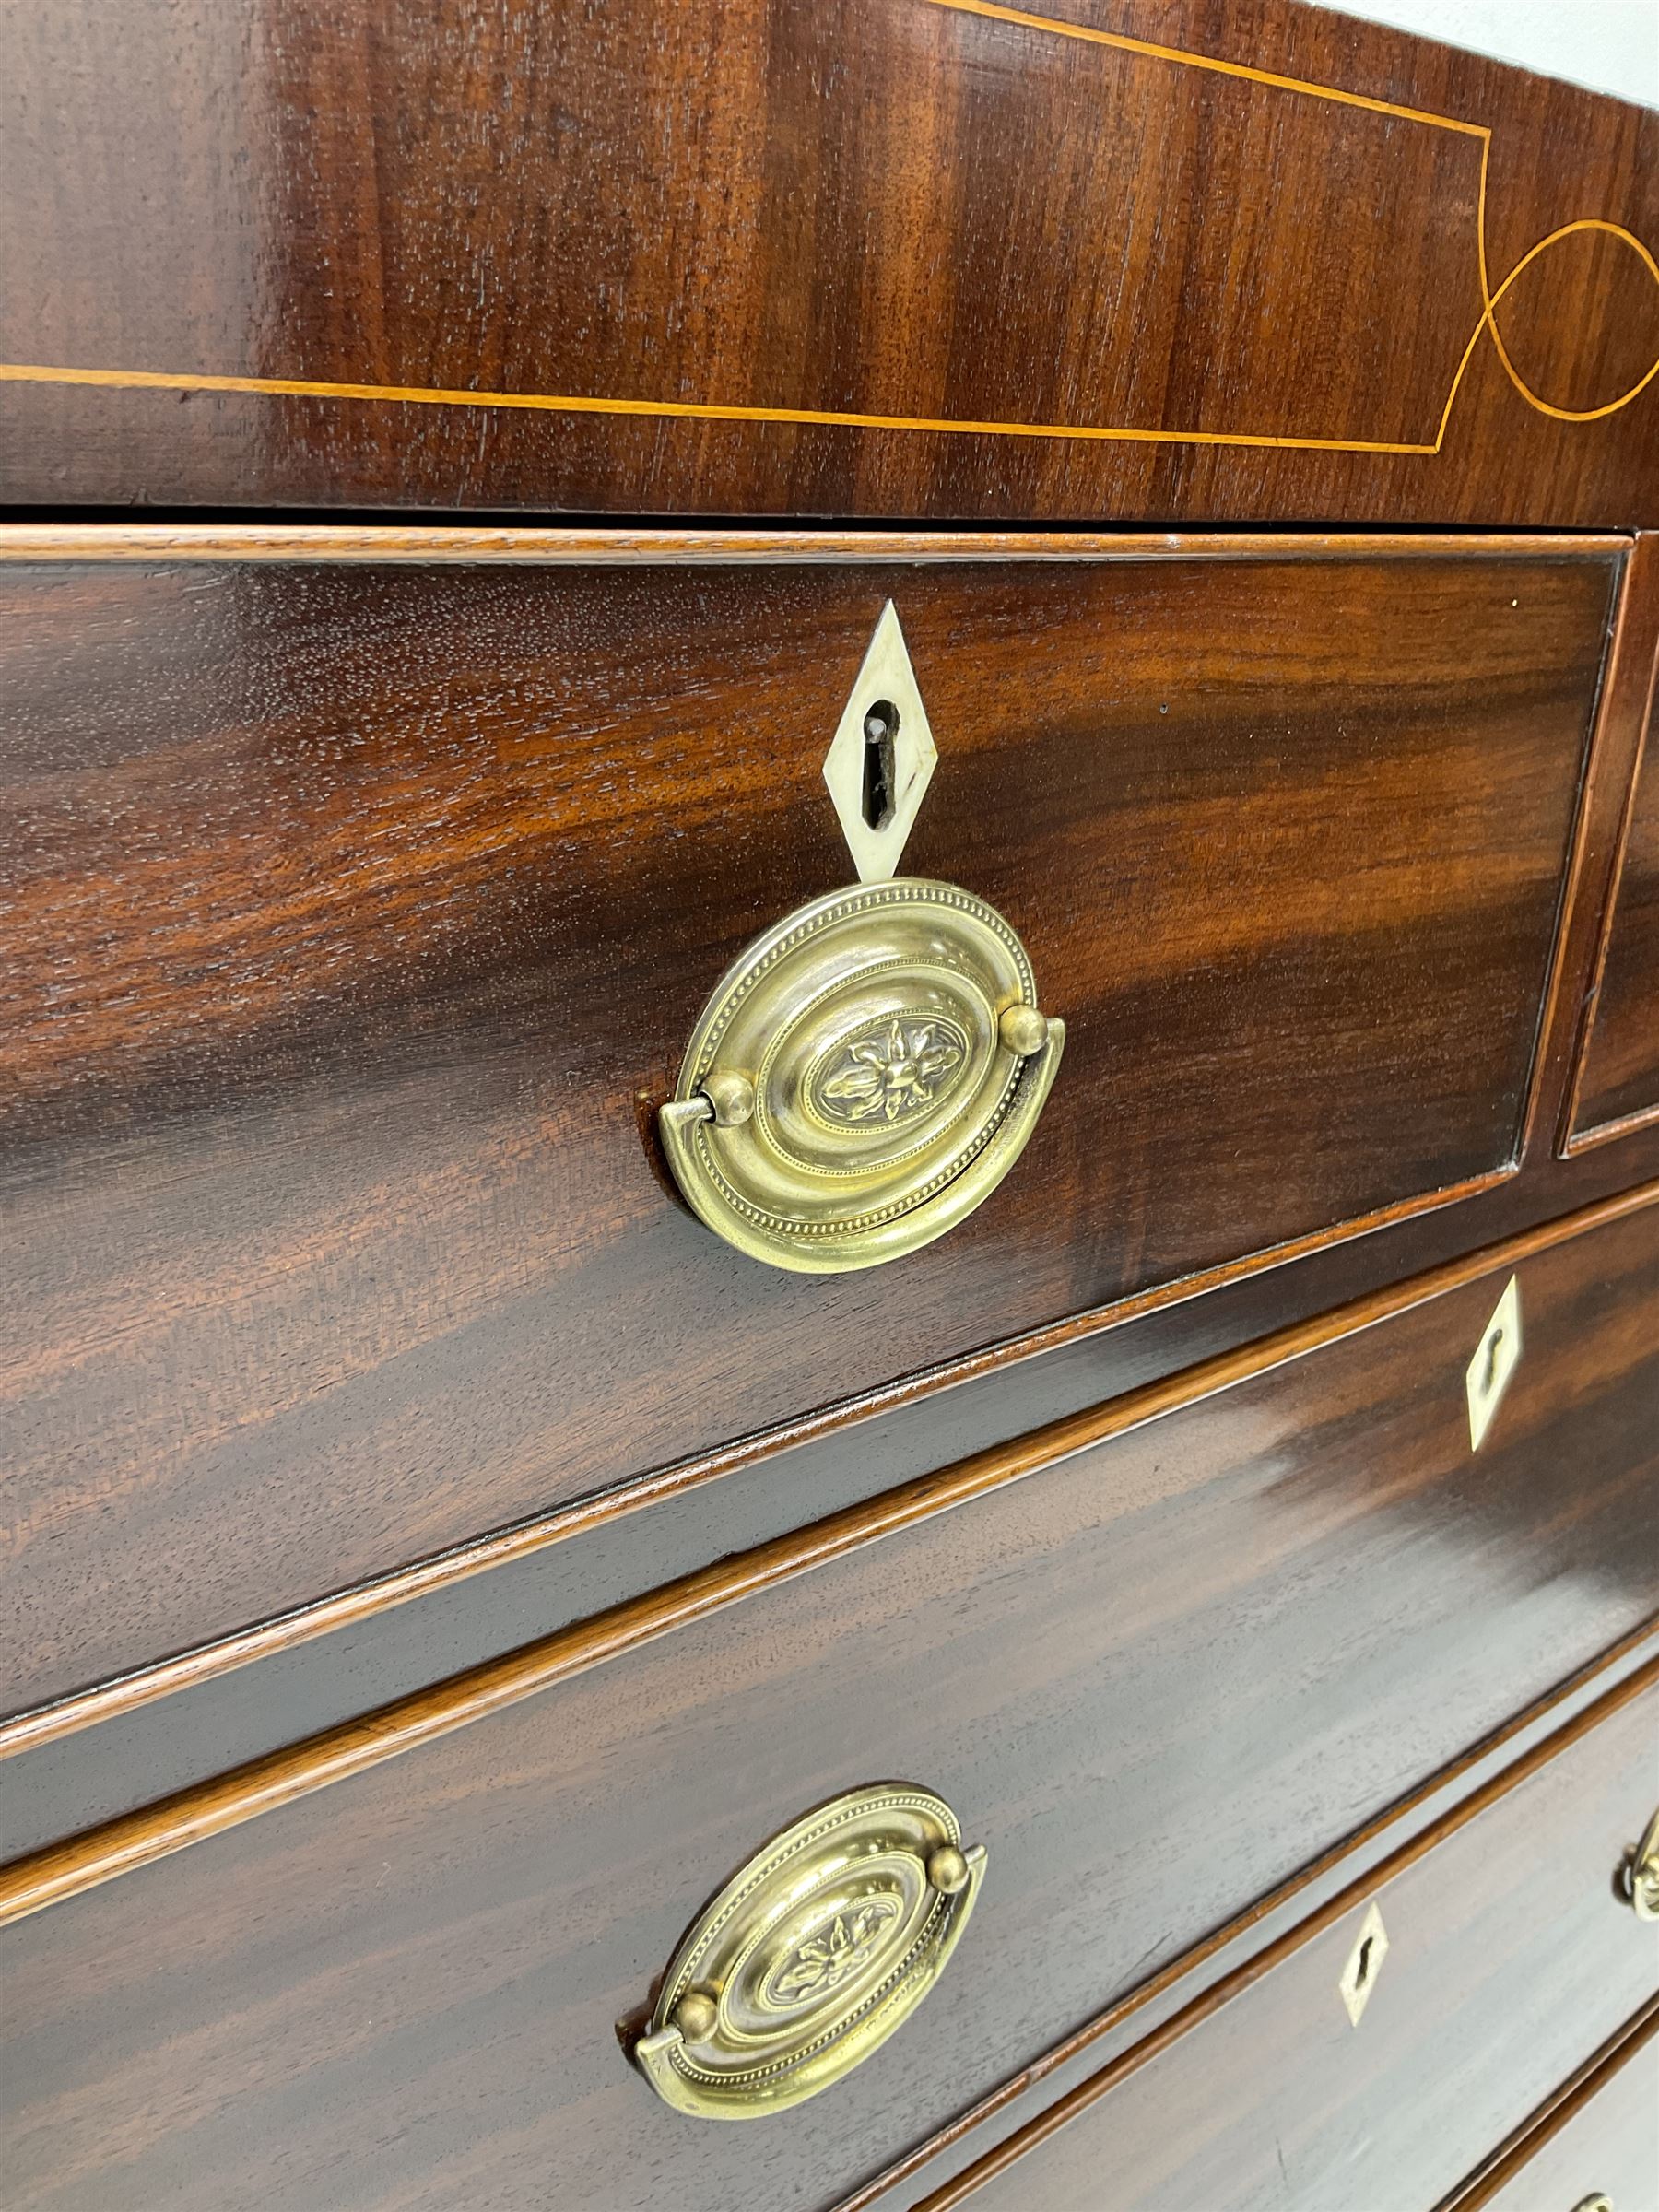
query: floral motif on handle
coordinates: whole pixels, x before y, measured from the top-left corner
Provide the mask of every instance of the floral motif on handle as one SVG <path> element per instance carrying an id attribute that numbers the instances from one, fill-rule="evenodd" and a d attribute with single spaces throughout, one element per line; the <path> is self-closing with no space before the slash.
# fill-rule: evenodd
<path id="1" fill-rule="evenodd" d="M 853 1909 L 841 1911 L 794 1947 L 767 1980 L 768 1994 L 775 1999 L 793 2000 L 830 1994 L 863 1967 L 884 1944 L 891 1924 L 898 1916 L 898 1908 L 891 1900 L 874 1899 Z"/>
<path id="2" fill-rule="evenodd" d="M 880 1118 L 890 1125 L 911 1118 L 934 1103 L 943 1090 L 948 1088 L 966 1060 L 966 1041 L 954 1027 L 936 1018 L 897 1016 L 850 1039 L 840 1059 L 817 1087 L 817 1101 L 825 1114 L 851 1124 L 865 1124 Z"/>

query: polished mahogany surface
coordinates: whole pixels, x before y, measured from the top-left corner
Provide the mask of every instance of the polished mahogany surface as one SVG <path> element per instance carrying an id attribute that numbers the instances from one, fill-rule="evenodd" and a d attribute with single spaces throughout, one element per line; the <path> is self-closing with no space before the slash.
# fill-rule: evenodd
<path id="1" fill-rule="evenodd" d="M 1470 1454 L 1463 1371 L 1508 1274 L 1491 1275 L 1207 1400 L 636 1646 L 552 1690 L 308 1794 L 8 1930 L 13 2089 L 34 2147 L 14 2180 L 21 2205 L 103 2207 L 115 2191 L 187 2207 L 508 2201 L 526 2171 L 560 2212 L 656 2204 L 667 2173 L 689 2201 L 824 2205 L 1372 1817 L 1655 1610 L 1659 1535 L 1650 1513 L 1659 1341 L 1659 1210 L 1650 1206 L 1519 1265 L 1526 1351 L 1486 1445 Z M 830 2095 L 748 2129 L 700 2129 L 668 2113 L 629 2072 L 614 2038 L 700 1902 L 774 1828 L 841 1788 L 889 1772 L 943 1789 L 993 1854 L 982 1903 L 941 1988 L 904 2033 Z"/>
<path id="2" fill-rule="evenodd" d="M 1576 2206 L 1594 2192 L 1634 2212 L 1646 2202 L 1659 2203 L 1659 1996 L 1655 1996 L 1636 2025 L 1618 2040 L 1598 2067 L 1556 2100 L 1487 2185 L 1485 2174 L 1455 2198 L 1446 2212 L 1534 2212 L 1537 2206 Z"/>
<path id="3" fill-rule="evenodd" d="M 686 514 L 1638 525 L 1659 522 L 1659 119 L 1647 111 L 1289 0 L 1051 0 L 1028 10 L 981 0 L 736 0 L 703 6 L 541 0 L 484 12 L 466 0 L 12 0 L 0 13 L 0 501 Z"/>
<path id="4" fill-rule="evenodd" d="M 925 2199 L 925 2212 L 965 2202 L 977 2212 L 1331 2212 L 1334 2206 L 1436 2205 L 1585 2054 L 1652 1997 L 1659 1972 L 1659 1927 L 1639 1921 L 1617 1893 L 1618 1868 L 1653 1808 L 1659 1687 L 1605 1720 L 1433 1852 L 1375 1892 L 1388 1942 L 1358 2027 L 1351 2025 L 1337 1983 L 1366 1924 L 1363 1905 L 982 2187 Z M 1559 2158 L 1495 2202 L 1517 2212 L 1569 2211 L 1605 2181 L 1594 2161 L 1600 2129 L 1581 2129 L 1579 2183 L 1549 2193 Z M 1636 2162 L 1636 2194 L 1612 2195 L 1616 2211 L 1644 2212 L 1659 2166 Z M 1631 2171 L 1630 2112 L 1620 2104 L 1625 2145 L 1606 2141 L 1622 2171 Z M 1644 2136 L 1658 2148 L 1651 2104 Z M 1652 2065 L 1632 2062 L 1652 2089 Z"/>
<path id="5" fill-rule="evenodd" d="M 12 2212 L 1659 2212 L 1659 1947 L 1617 1879 L 1659 1795 L 1659 114 L 1288 0 L 9 0 L 0 15 L 0 2195 Z M 1057 1087 L 1013 1175 L 943 1242 L 865 1276 L 786 1277 L 738 1257 L 680 1204 L 653 1131 L 706 994 L 756 933 L 852 874 L 821 765 L 879 614 L 896 604 L 941 753 L 902 870 L 961 884 L 1008 916 L 1069 1039 Z M 743 2128 L 696 2124 L 656 2101 L 623 2050 L 688 1918 L 767 1837 L 831 1794 L 889 1775 L 944 1792 L 991 1858 L 972 1925 L 918 2017 L 825 2096 Z M 1523 1355 L 1484 1444 L 1472 1450 L 1465 1375 L 1512 1277 Z M 1358 2029 L 1335 1983 L 1373 1894 L 1392 1946 Z"/>
<path id="6" fill-rule="evenodd" d="M 7 1495 L 14 1566 L 5 1622 L 7 1682 L 18 1702 L 98 1678 L 615 1479 L 1053 1321 L 1503 1171 L 1518 1149 L 1619 554 L 1378 549 L 1344 559 L 756 567 L 207 562 L 14 565 L 5 571 L 0 687 L 9 792 L 0 863 L 12 888 L 4 970 Z M 1045 999 L 1071 1030 L 1061 1082 L 1018 1172 L 976 1218 L 900 1268 L 828 1281 L 782 1277 L 730 1253 L 669 1197 L 646 1134 L 706 992 L 754 932 L 852 872 L 820 774 L 828 743 L 888 594 L 898 604 L 942 756 L 904 864 L 987 896 L 1026 937 Z"/>
<path id="7" fill-rule="evenodd" d="M 1575 1097 L 1571 1142 L 1579 1145 L 1659 1119 L 1659 744 L 1651 724 L 1630 804 L 1626 839 Z"/>
<path id="8" fill-rule="evenodd" d="M 1070 1324 L 1045 1352 L 1008 1359 L 994 1350 L 939 1388 L 918 1377 L 879 1406 L 750 1440 L 490 1534 L 198 1647 L 171 1654 L 0 1723 L 10 1851 L 29 1852 L 454 1674 L 485 1664 L 742 1553 L 860 1512 L 880 1515 L 919 1481 L 1042 1464 L 1063 1437 L 1112 1434 L 1326 1339 L 1539 1251 L 1659 1195 L 1659 1146 L 1652 1136 L 1593 1152 L 1570 1168 L 1545 1162 L 1466 1205 L 1423 1215 L 1104 1328 Z M 1587 1176 L 1618 1194 L 1563 1214 L 1564 1183 L 1583 1188 Z M 1521 1232 L 1464 1250 L 1473 1223 Z M 1628 1190 L 1619 1182 L 1645 1159 L 1649 1180 Z"/>

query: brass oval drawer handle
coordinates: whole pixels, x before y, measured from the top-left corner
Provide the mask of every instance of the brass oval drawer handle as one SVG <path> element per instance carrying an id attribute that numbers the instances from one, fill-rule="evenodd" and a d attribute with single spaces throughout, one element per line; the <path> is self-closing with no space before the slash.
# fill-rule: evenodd
<path id="1" fill-rule="evenodd" d="M 750 2119 L 799 2103 L 841 2078 L 884 2042 L 921 2003 L 943 1970 L 971 1912 L 985 1865 L 983 1846 L 964 1847 L 957 1817 L 936 1794 L 903 1783 L 883 1783 L 856 1789 L 813 1811 L 770 1841 L 712 1899 L 682 1938 L 663 1978 L 650 2023 L 631 2049 L 634 2061 L 664 2101 L 694 2117 Z"/>
<path id="2" fill-rule="evenodd" d="M 1659 1920 L 1659 1810 L 1655 1812 L 1641 1841 L 1625 1863 L 1622 1872 L 1625 1893 L 1638 1917 L 1647 1921 Z"/>
<path id="3" fill-rule="evenodd" d="M 994 1192 L 1024 1149 L 1052 1087 L 1065 1043 L 1064 1024 L 1041 1013 L 1030 963 L 1017 932 L 991 906 L 952 885 L 900 878 L 838 890 L 795 910 L 753 943 L 721 980 L 694 1028 L 673 1098 L 658 1117 L 665 1151 L 681 1192 L 704 1223 L 746 1254 L 794 1272 L 834 1273 L 876 1265 L 932 1242 Z"/>
<path id="4" fill-rule="evenodd" d="M 823 763 L 824 780 L 860 882 L 799 907 L 754 941 L 722 978 L 695 1025 L 674 1094 L 657 1121 L 667 1161 L 684 1196 L 703 1222 L 745 1254 L 790 1271 L 831 1274 L 876 1265 L 931 1243 L 986 1199 L 1021 1155 L 1053 1082 L 1065 1041 L 1064 1025 L 1041 1013 L 1030 959 L 1017 932 L 991 905 L 953 885 L 898 875 L 903 850 L 939 758 L 895 606 L 884 606 Z"/>

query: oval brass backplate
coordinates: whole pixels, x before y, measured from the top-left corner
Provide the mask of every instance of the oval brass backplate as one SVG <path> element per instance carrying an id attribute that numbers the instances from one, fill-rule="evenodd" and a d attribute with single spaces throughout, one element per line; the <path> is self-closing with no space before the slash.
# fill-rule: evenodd
<path id="1" fill-rule="evenodd" d="M 934 1986 L 972 1910 L 986 1860 L 983 1847 L 962 1848 L 960 1828 L 948 1804 L 929 1791 L 900 1783 L 860 1787 L 815 1810 L 771 1841 L 712 1899 L 682 1939 L 664 1977 L 650 2023 L 631 2050 L 634 2060 L 663 2100 L 690 2115 L 727 2119 L 753 2118 L 799 2103 L 842 2077 L 889 2037 Z"/>
<path id="2" fill-rule="evenodd" d="M 1053 1083 L 1064 1044 L 1064 1025 L 1039 1013 L 1030 963 L 1015 930 L 991 906 L 952 885 L 902 878 L 838 890 L 794 911 L 752 945 L 720 982 L 693 1031 L 674 1098 L 659 1116 L 664 1147 L 680 1189 L 701 1219 L 743 1253 L 789 1270 L 829 1274 L 891 1261 L 937 1238 L 991 1194 L 1023 1149 Z"/>

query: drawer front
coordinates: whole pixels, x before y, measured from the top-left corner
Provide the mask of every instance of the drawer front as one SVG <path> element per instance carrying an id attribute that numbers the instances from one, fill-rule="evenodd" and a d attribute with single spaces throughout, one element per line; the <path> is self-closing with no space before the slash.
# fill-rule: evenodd
<path id="1" fill-rule="evenodd" d="M 1588 2079 L 1574 2088 L 1516 2150 L 1490 2188 L 1479 2182 L 1458 2196 L 1446 2212 L 1586 2212 L 1586 2199 L 1594 2212 L 1643 2212 L 1659 2204 L 1659 2000 L 1653 2001 L 1640 2025 L 1631 2030 Z"/>
<path id="2" fill-rule="evenodd" d="M 1652 1206 L 1521 1264 L 1523 1356 L 1478 1453 L 1471 1453 L 1465 1372 L 1508 1278 L 1491 1276 L 786 1580 L 768 1582 L 765 1554 L 732 1563 L 728 1604 L 688 1621 L 704 1581 L 695 1577 L 647 1622 L 629 1606 L 585 1631 L 607 1662 L 559 1687 L 287 1805 L 289 1791 L 488 1695 L 488 1679 L 421 1698 L 402 1720 L 320 1740 L 313 1765 L 253 1782 L 277 1808 L 7 1930 L 9 2073 L 31 2146 L 20 2204 L 104 2208 L 113 2193 L 182 2207 L 394 2206 L 438 2186 L 502 2203 L 531 2187 L 567 2212 L 679 2203 L 806 2207 L 829 2203 L 1408 1793 L 1659 1607 L 1659 1530 L 1649 1509 L 1659 1442 L 1659 1206 Z M 616 2043 L 704 1899 L 771 1833 L 839 1791 L 893 1777 L 941 1792 L 991 1857 L 972 1921 L 923 2012 L 845 2081 L 810 2102 L 736 2128 L 688 2120 L 655 2101 Z M 1646 1818 L 1646 1786 L 1629 1783 L 1617 1818 Z"/>
<path id="3" fill-rule="evenodd" d="M 1626 828 L 1626 839 L 1574 1094 L 1570 1148 L 1659 1120 L 1659 745 L 1651 716 Z"/>
<path id="4" fill-rule="evenodd" d="M 1650 1998 L 1659 1979 L 1659 1926 L 1639 1920 L 1618 1892 L 1618 1873 L 1659 1791 L 1659 1685 L 1614 1713 L 1218 2014 L 978 2189 L 941 2191 L 935 2206 L 966 2201 L 980 2212 L 1328 2212 L 1335 2205 L 1411 2209 L 1436 2204 L 1583 2058 Z M 1348 2016 L 1357 1952 L 1368 1942 L 1369 1995 L 1355 2023 Z M 1516 2207 L 1550 2212 L 1552 2198 L 1517 2183 Z M 1559 2212 L 1571 2212 L 1597 2183 L 1586 2173 L 1583 2188 L 1559 2198 Z M 1627 2212 L 1653 2203 L 1653 2170 Z"/>
<path id="5" fill-rule="evenodd" d="M 2 1606 L 4 1677 L 25 1702 L 139 1665 L 531 1512 L 1054 1322 L 1415 1207 L 1504 1171 L 1518 1146 L 1618 551 L 1511 555 L 1491 545 L 1440 554 L 808 566 L 369 560 L 49 563 L 0 569 L 0 751 L 9 781 L 0 872 L 11 889 L 0 1006 L 8 1538 L 24 1568 Z M 896 602 L 940 757 L 902 864 L 990 900 L 1029 946 L 1045 1006 L 1069 1026 L 1065 1062 L 1027 1154 L 985 1207 L 936 1245 L 869 1276 L 801 1279 L 737 1257 L 673 1200 L 648 1134 L 707 994 L 754 934 L 852 875 L 822 766 L 884 603 Z"/>

